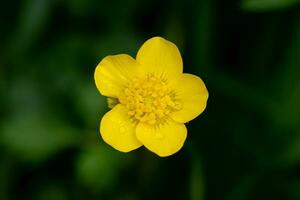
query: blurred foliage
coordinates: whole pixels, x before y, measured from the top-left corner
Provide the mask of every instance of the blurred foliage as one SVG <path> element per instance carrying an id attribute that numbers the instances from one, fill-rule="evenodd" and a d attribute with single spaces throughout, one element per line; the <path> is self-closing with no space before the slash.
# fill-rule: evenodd
<path id="1" fill-rule="evenodd" d="M 139 199 L 246 200 L 259 199 L 298 200 L 300 196 L 300 45 L 300 5 L 298 0 L 244 0 L 232 1 L 208 0 L 140 1 L 136 0 L 120 1 L 98 0 L 21 0 L 1 2 L 0 12 L 0 170 L 0 199 L 60 200 L 75 199 L 109 199 L 132 200 Z M 207 110 L 198 118 L 187 124 L 189 135 L 183 149 L 174 156 L 162 159 L 142 148 L 127 154 L 120 153 L 104 143 L 99 135 L 99 121 L 107 110 L 106 99 L 99 94 L 94 84 L 93 75 L 96 66 L 105 55 L 125 53 L 135 56 L 140 45 L 147 39 L 158 35 L 175 42 L 181 50 L 185 65 L 185 72 L 199 75 L 207 85 L 210 95 Z"/>
<path id="2" fill-rule="evenodd" d="M 118 178 L 120 175 L 120 171 L 128 166 L 128 162 L 130 162 L 130 158 L 128 161 L 128 155 L 123 155 L 119 152 L 113 151 L 100 145 L 93 147 L 89 147 L 89 149 L 84 150 L 78 158 L 76 170 L 78 175 L 78 178 L 81 183 L 87 187 L 92 189 L 96 193 L 100 191 L 107 191 L 114 192 L 110 190 L 118 183 Z"/>
<path id="3" fill-rule="evenodd" d="M 76 136 L 74 132 L 71 127 L 68 127 L 60 121 L 50 121 L 56 118 L 54 117 L 50 118 L 46 118 L 43 116 L 28 116 L 24 115 L 4 123 L 2 133 L 2 141 L 4 146 L 10 151 L 16 154 L 22 159 L 30 161 L 37 161 L 47 159 L 50 155 L 67 147 L 76 143 Z"/>
<path id="4" fill-rule="evenodd" d="M 284 9 L 292 6 L 299 3 L 299 0 L 244 0 L 243 5 L 244 9 L 251 11 L 266 11 L 271 10 Z"/>

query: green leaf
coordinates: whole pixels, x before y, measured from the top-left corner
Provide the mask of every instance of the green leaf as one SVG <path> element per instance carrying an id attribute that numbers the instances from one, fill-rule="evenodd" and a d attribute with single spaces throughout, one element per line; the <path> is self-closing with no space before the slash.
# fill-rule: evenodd
<path id="1" fill-rule="evenodd" d="M 34 195 L 34 200 L 64 200 L 71 199 L 69 198 L 64 186 L 59 183 L 49 181 L 49 182 L 45 184 L 43 182 L 41 185 L 37 186 L 36 191 Z"/>
<path id="2" fill-rule="evenodd" d="M 95 82 L 89 82 L 89 84 L 83 83 L 78 84 L 77 90 L 74 94 L 74 99 L 76 107 L 76 108 L 81 115 L 81 116 L 89 127 L 93 127 L 98 126 L 100 121 L 100 117 L 103 116 L 106 111 L 108 111 L 107 100 L 107 98 L 101 95 L 97 89 L 94 83 Z"/>
<path id="3" fill-rule="evenodd" d="M 55 119 L 41 114 L 26 114 L 22 115 L 19 115 L 7 121 L 3 124 L 0 137 L 3 144 L 6 149 L 14 154 L 18 157 L 25 161 L 37 162 L 45 160 L 59 151 L 76 144 L 78 140 L 78 136 L 74 130 L 61 121 Z"/>
<path id="4" fill-rule="evenodd" d="M 119 174 L 121 169 L 128 165 L 131 157 L 127 153 L 127 155 L 116 151 L 108 146 L 103 146 L 99 145 L 97 146 L 91 146 L 86 148 L 79 156 L 76 163 L 76 172 L 80 183 L 87 187 L 94 192 L 101 192 L 109 190 L 118 183 Z"/>
<path id="5" fill-rule="evenodd" d="M 267 11 L 278 10 L 288 8 L 293 6 L 300 2 L 298 1 L 300 0 L 246 0 L 242 1 L 242 8 L 247 11 Z"/>

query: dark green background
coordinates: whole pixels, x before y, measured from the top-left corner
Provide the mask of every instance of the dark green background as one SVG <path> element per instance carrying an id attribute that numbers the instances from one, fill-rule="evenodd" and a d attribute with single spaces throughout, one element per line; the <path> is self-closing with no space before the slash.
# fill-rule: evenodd
<path id="1" fill-rule="evenodd" d="M 275 200 L 300 200 L 300 8 L 297 0 L 246 0 L 236 1 L 214 0 L 175 0 L 157 1 L 125 0 L 121 1 L 79 0 L 24 0 L 20 1 L 1 1 L 0 14 L 0 199 L 44 200 L 93 199 L 133 200 L 146 199 L 236 200 L 270 199 Z M 206 84 L 210 95 L 206 111 L 187 125 L 189 132 L 186 143 L 180 152 L 168 158 L 161 158 L 142 148 L 127 154 L 120 153 L 104 143 L 99 134 L 99 121 L 107 109 L 105 98 L 101 97 L 94 84 L 93 75 L 96 66 L 105 55 L 127 53 L 134 56 L 142 43 L 153 36 L 161 36 L 177 44 L 182 53 L 185 67 L 183 71 L 199 75 Z"/>

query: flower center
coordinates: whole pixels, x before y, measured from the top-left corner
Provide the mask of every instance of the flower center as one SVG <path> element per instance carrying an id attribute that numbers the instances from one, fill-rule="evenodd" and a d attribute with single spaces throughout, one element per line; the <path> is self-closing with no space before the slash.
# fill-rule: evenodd
<path id="1" fill-rule="evenodd" d="M 129 109 L 128 113 L 131 117 L 137 121 L 147 123 L 152 125 L 163 122 L 169 114 L 176 110 L 179 110 L 181 106 L 179 102 L 175 99 L 176 95 L 168 86 L 166 81 L 161 78 L 154 75 L 149 75 L 144 77 L 139 78 L 135 78 L 129 83 L 125 89 L 123 94 L 119 99 L 120 103 L 124 105 Z"/>

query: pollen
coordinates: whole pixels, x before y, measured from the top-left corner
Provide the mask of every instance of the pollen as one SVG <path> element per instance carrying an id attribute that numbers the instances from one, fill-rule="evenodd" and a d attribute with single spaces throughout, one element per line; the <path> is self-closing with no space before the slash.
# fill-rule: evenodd
<path id="1" fill-rule="evenodd" d="M 147 123 L 151 125 L 158 124 L 164 122 L 167 117 L 174 111 L 179 110 L 181 106 L 178 100 L 176 100 L 176 94 L 168 86 L 167 81 L 161 78 L 154 75 L 150 75 L 138 78 L 134 78 L 127 86 L 124 90 L 123 94 L 119 98 L 119 102 L 127 107 L 128 111 L 128 115 L 136 121 L 141 122 Z"/>

